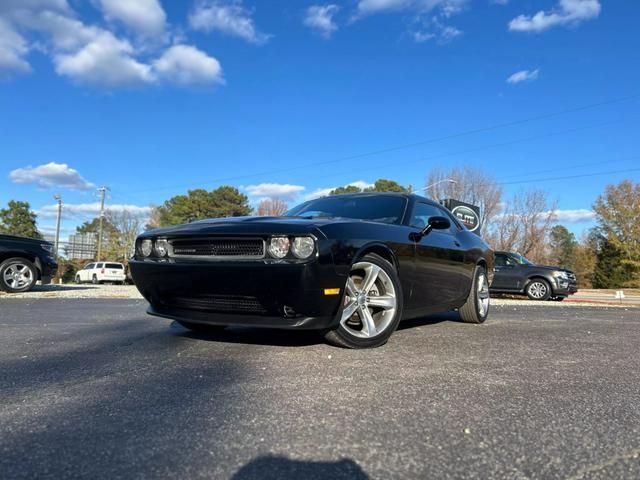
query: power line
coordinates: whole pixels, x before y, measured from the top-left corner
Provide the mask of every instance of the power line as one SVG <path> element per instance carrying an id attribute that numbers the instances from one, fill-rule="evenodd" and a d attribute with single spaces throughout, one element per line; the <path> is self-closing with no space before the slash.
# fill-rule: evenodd
<path id="1" fill-rule="evenodd" d="M 627 120 L 617 120 L 571 129 L 547 133 L 518 139 L 461 150 L 409 160 L 401 162 L 403 165 L 429 161 L 462 155 L 497 148 L 508 146 L 549 137 L 559 136 L 580 131 L 623 122 Z M 598 165 L 606 163 L 612 163 L 611 159 L 584 164 L 573 165 L 565 168 L 578 168 Z M 550 170 L 542 170 L 544 171 L 530 172 L 512 175 L 503 178 L 511 178 L 523 176 L 528 176 L 534 173 L 544 173 Z M 343 171 L 331 175 L 315 176 L 314 180 L 331 178 L 344 175 Z M 388 169 L 388 165 L 379 165 L 377 166 L 368 166 L 367 172 L 384 169 Z M 617 160 L 613 162 L 624 161 L 622 160 Z M 558 170 L 558 168 L 554 168 L 553 171 Z"/>
<path id="2" fill-rule="evenodd" d="M 625 169 L 600 172 L 585 174 L 581 174 L 565 176 L 550 177 L 516 181 L 508 182 L 497 182 L 501 185 L 511 185 L 529 183 L 549 181 L 553 181 L 570 179 L 592 177 L 608 175 L 613 174 L 623 173 L 640 172 L 640 168 L 633 168 L 629 169 Z M 636 159 L 640 158 L 640 156 L 633 157 L 628 158 L 630 159 Z"/>
<path id="3" fill-rule="evenodd" d="M 201 182 L 177 185 L 168 185 L 160 187 L 133 191 L 128 193 L 145 193 L 200 185 L 244 179 L 289 172 L 295 170 L 321 166 L 394 152 L 415 147 L 476 134 L 524 124 L 536 121 L 543 120 L 573 113 L 632 100 L 640 98 L 639 94 L 627 96 L 549 113 L 516 120 L 468 130 L 415 142 L 353 155 L 346 156 L 324 161 L 254 173 L 213 179 Z"/>

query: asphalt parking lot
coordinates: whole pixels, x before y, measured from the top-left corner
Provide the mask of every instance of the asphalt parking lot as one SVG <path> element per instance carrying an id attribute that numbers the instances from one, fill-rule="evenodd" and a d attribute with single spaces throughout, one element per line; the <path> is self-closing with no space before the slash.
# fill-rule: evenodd
<path id="1" fill-rule="evenodd" d="M 325 345 L 312 333 L 233 328 L 218 334 L 196 335 L 169 321 L 145 316 L 145 301 L 132 299 L 5 299 L 0 299 L 0 478 L 214 478 L 255 479 L 526 478 L 640 478 L 640 308 L 508 304 L 495 306 L 488 324 L 478 326 L 457 323 L 455 313 L 404 323 L 386 346 L 370 351 L 342 350 Z"/>

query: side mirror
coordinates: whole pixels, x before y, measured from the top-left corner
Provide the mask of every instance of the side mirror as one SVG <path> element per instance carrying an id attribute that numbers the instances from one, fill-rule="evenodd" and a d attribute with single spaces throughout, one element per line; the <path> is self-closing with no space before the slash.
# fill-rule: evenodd
<path id="1" fill-rule="evenodd" d="M 441 216 L 432 216 L 429 220 L 427 225 L 419 232 L 415 232 L 411 234 L 411 240 L 418 241 L 422 238 L 427 235 L 433 230 L 442 230 L 450 228 L 451 224 L 449 219 L 445 217 Z"/>

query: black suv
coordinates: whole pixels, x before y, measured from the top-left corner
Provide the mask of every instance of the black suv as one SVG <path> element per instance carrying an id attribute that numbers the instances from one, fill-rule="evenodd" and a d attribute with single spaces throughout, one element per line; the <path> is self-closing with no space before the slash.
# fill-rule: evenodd
<path id="1" fill-rule="evenodd" d="M 0 289 L 12 293 L 24 292 L 29 291 L 39 279 L 43 284 L 50 283 L 51 279 L 56 273 L 58 266 L 53 256 L 53 245 L 46 241 L 7 235 L 0 235 Z"/>
<path id="2" fill-rule="evenodd" d="M 526 294 L 531 300 L 545 300 L 550 299 L 558 301 L 564 300 L 568 296 L 578 291 L 576 277 L 572 271 L 558 267 L 539 265 L 534 264 L 518 253 L 495 251 L 495 275 L 490 289 L 492 293 Z"/>

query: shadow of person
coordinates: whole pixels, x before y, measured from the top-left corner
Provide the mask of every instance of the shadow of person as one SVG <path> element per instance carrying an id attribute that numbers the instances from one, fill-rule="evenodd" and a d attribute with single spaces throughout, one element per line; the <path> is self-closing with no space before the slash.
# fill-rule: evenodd
<path id="1" fill-rule="evenodd" d="M 312 480 L 338 480 L 342 479 L 357 480 L 365 480 L 369 479 L 368 475 L 364 472 L 360 466 L 350 459 L 344 458 L 335 462 L 322 462 L 291 460 L 285 457 L 269 455 L 257 458 L 242 467 L 232 476 L 232 480 L 251 480 L 255 479 L 266 480 L 297 480 L 301 479 Z"/>

